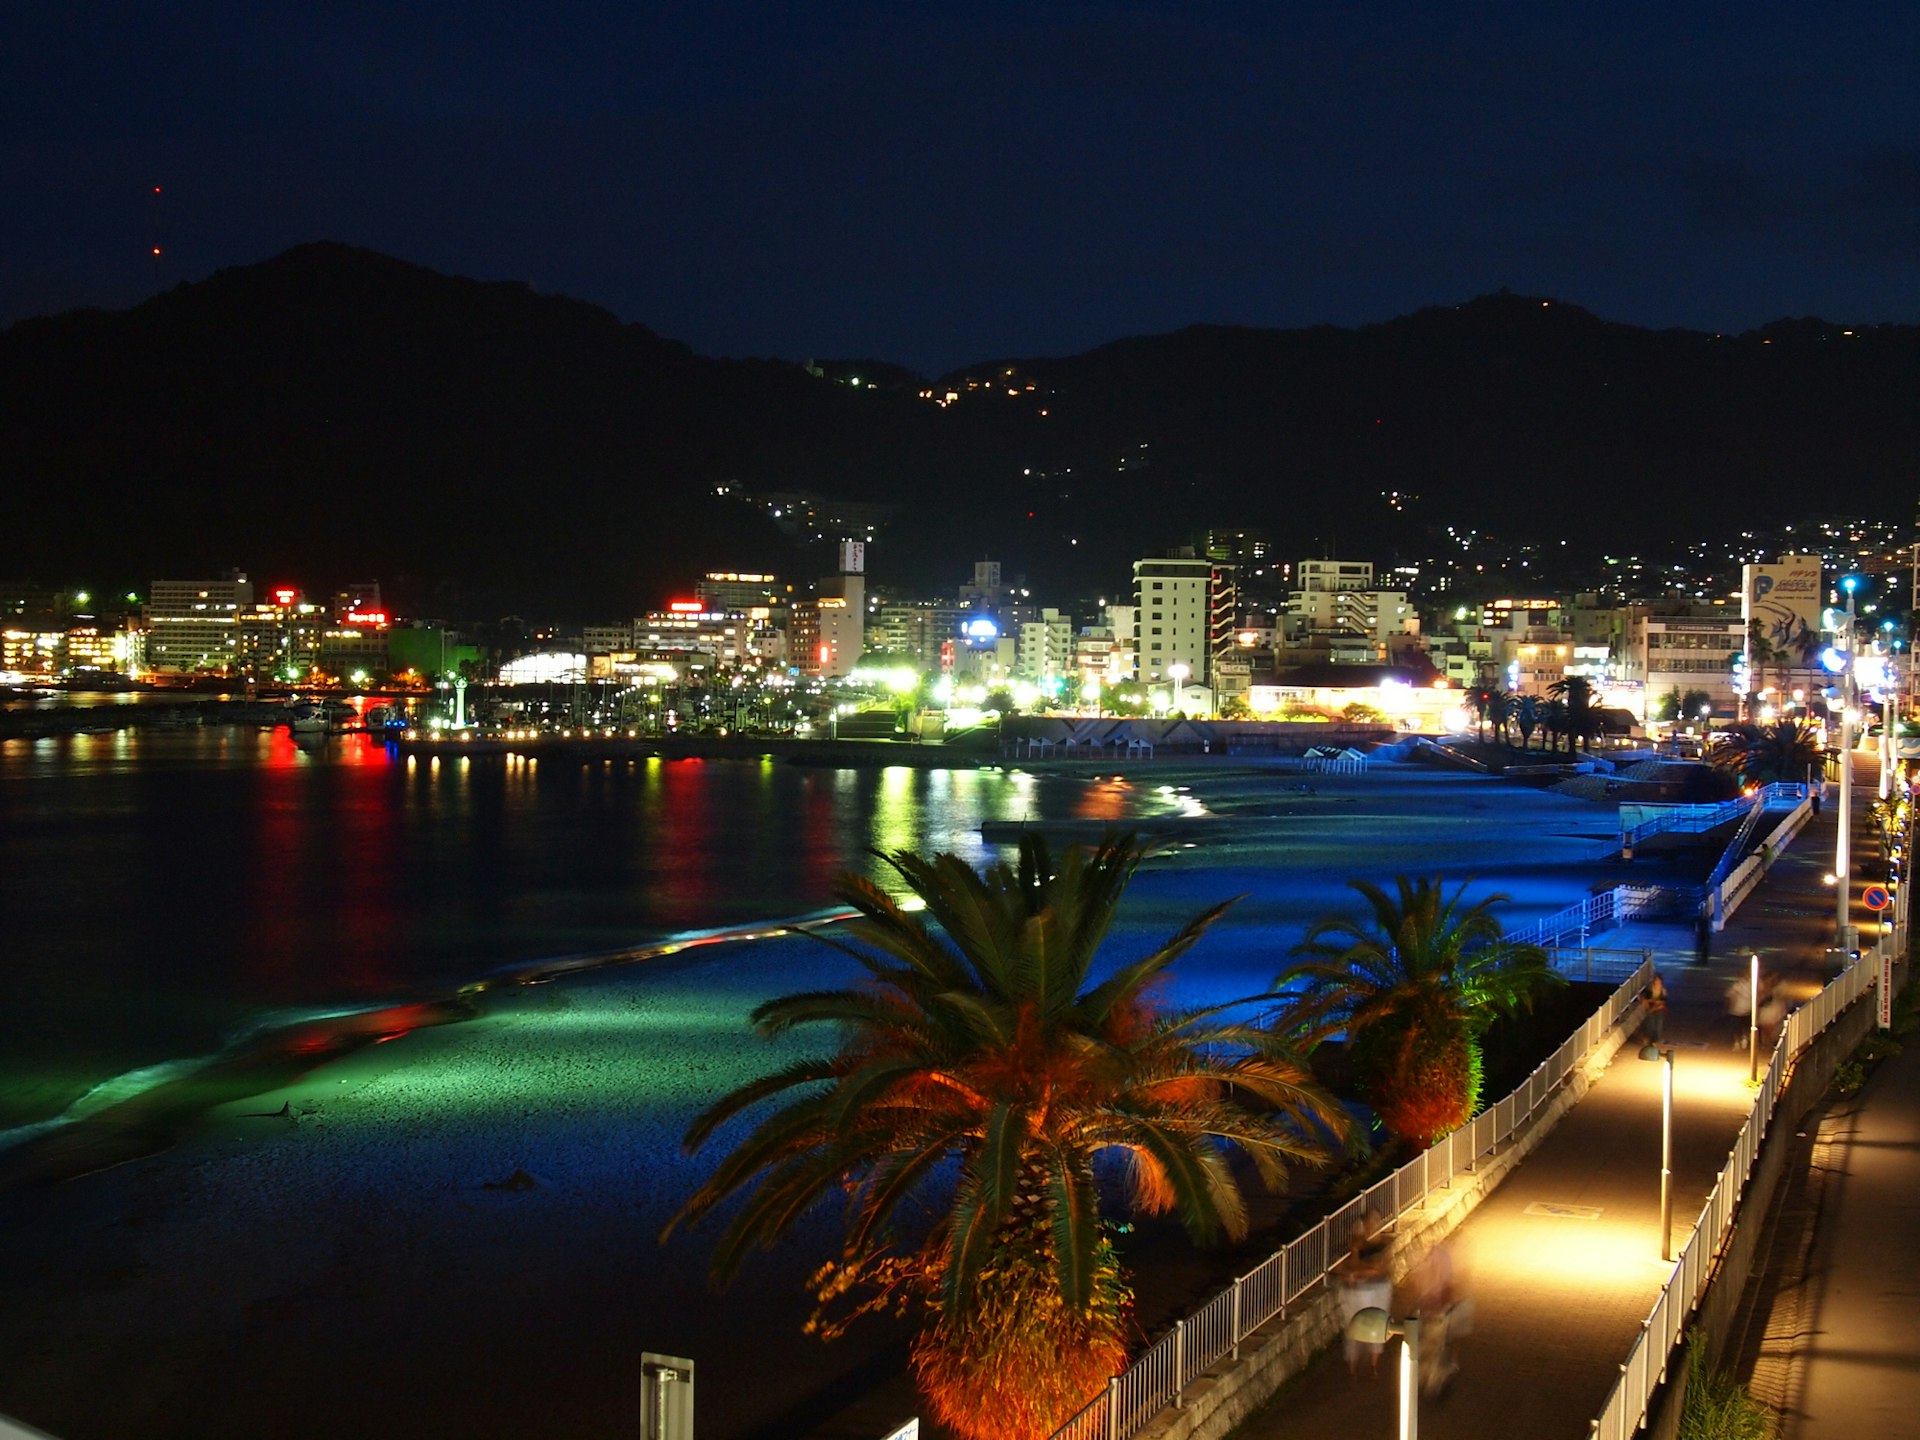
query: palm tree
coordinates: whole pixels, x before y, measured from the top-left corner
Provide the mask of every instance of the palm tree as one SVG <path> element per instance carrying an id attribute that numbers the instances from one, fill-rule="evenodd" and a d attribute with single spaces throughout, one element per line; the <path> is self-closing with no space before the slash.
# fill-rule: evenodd
<path id="1" fill-rule="evenodd" d="M 966 1435 L 1048 1436 L 1125 1364 L 1127 1290 L 1101 1219 L 1097 1173 L 1110 1157 L 1136 1211 L 1177 1214 L 1196 1242 L 1244 1235 L 1248 1218 L 1229 1156 L 1241 1153 L 1265 1183 L 1279 1183 L 1289 1162 L 1323 1163 L 1348 1126 L 1344 1110 L 1318 1086 L 1284 1031 L 1226 1019 L 1221 1010 L 1163 1011 L 1149 990 L 1228 906 L 1209 908 L 1150 954 L 1094 980 L 1095 959 L 1126 885 L 1146 853 L 1130 836 L 1052 856 L 1041 836 L 1027 835 L 1016 867 L 1002 863 L 978 874 L 957 856 L 881 855 L 926 910 L 913 914 L 867 878 L 844 874 L 836 893 L 859 914 L 831 944 L 860 961 L 866 980 L 847 989 L 790 995 L 758 1006 L 753 1023 L 768 1037 L 818 1023 L 833 1027 L 835 1048 L 734 1090 L 693 1122 L 684 1143 L 695 1151 L 726 1122 L 777 1096 L 783 1102 L 740 1141 L 667 1227 L 701 1220 L 731 1196 L 747 1195 L 715 1246 L 715 1278 L 728 1277 L 751 1248 L 770 1246 L 821 1200 L 844 1198 L 848 1210 L 844 1262 L 823 1272 L 822 1300 L 861 1287 L 922 1312 L 912 1363 L 932 1411 Z M 934 1206 L 932 1229 L 908 1252 L 907 1201 Z"/>
<path id="2" fill-rule="evenodd" d="M 1747 648 L 1749 663 L 1748 682 L 1752 696 L 1767 691 L 1767 673 L 1770 666 L 1780 665 L 1784 681 L 1793 652 L 1783 646 L 1776 646 L 1770 638 L 1768 626 L 1762 618 L 1756 617 L 1749 622 Z M 1750 699 L 1750 708 L 1757 708 Z M 1789 687 L 1783 684 L 1782 691 Z"/>
<path id="3" fill-rule="evenodd" d="M 1481 684 L 1473 687 L 1466 692 L 1465 699 L 1467 706 L 1472 710 L 1482 726 L 1482 739 L 1485 739 L 1485 727 L 1488 719 L 1492 696 L 1496 693 L 1492 686 Z"/>
<path id="4" fill-rule="evenodd" d="M 1495 893 L 1466 906 L 1464 883 L 1449 896 L 1439 879 L 1401 877 L 1392 896 L 1369 881 L 1349 882 L 1367 900 L 1370 916 L 1330 915 L 1315 922 L 1293 953 L 1301 958 L 1275 979 L 1277 992 L 1305 985 L 1303 1018 L 1319 1038 L 1346 1031 L 1359 1092 L 1389 1131 L 1424 1147 L 1469 1120 L 1477 1108 L 1480 1079 L 1478 1037 L 1494 1018 L 1515 1013 L 1546 989 L 1563 982 L 1539 946 L 1509 942 L 1491 909 L 1509 898 Z"/>
<path id="5" fill-rule="evenodd" d="M 1489 694 L 1485 713 L 1495 735 L 1503 746 L 1506 742 L 1506 726 L 1512 715 L 1514 696 L 1503 689 L 1494 689 Z"/>
<path id="6" fill-rule="evenodd" d="M 1594 703 L 1595 693 L 1591 682 L 1586 676 L 1566 676 L 1548 687 L 1548 693 L 1561 700 L 1565 707 L 1566 730 L 1569 754 L 1573 752 L 1577 745 L 1588 740 L 1599 729 L 1599 717 Z"/>
<path id="7" fill-rule="evenodd" d="M 1523 750 L 1530 748 L 1530 736 L 1541 724 L 1543 707 L 1539 696 L 1531 694 L 1523 694 L 1517 697 L 1514 708 L 1514 723 L 1520 737 Z"/>
<path id="8" fill-rule="evenodd" d="M 1554 738 L 1569 734 L 1568 710 L 1564 701 L 1551 697 L 1540 706 L 1540 722 L 1546 749 L 1554 749 Z"/>
<path id="9" fill-rule="evenodd" d="M 1781 719 L 1763 727 L 1746 722 L 1727 728 L 1708 754 L 1712 766 L 1735 774 L 1743 784 L 1777 781 L 1804 783 L 1825 760 L 1814 728 L 1789 719 Z"/>

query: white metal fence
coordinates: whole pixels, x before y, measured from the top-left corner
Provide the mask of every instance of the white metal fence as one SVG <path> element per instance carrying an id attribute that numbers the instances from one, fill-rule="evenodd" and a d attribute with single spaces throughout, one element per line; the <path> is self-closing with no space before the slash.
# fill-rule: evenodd
<path id="1" fill-rule="evenodd" d="M 1752 1109 L 1695 1226 L 1621 1370 L 1621 1376 L 1591 1428 L 1597 1440 L 1627 1440 L 1646 1421 L 1649 1396 L 1665 1378 L 1667 1364 L 1685 1322 L 1702 1297 L 1713 1262 L 1727 1236 L 1791 1060 L 1851 1004 L 1871 988 L 1876 966 L 1870 958 L 1854 963 L 1810 1001 L 1794 1011 L 1783 1026 Z"/>
<path id="2" fill-rule="evenodd" d="M 1621 832 L 1622 846 L 1632 846 L 1656 834 L 1667 833 L 1706 833 L 1745 815 L 1765 801 L 1741 796 L 1733 800 L 1715 804 L 1674 804 L 1660 809 L 1656 814 Z M 1643 811 L 1654 807 L 1649 804 L 1638 807 Z"/>
<path id="3" fill-rule="evenodd" d="M 1651 964 L 1643 960 L 1598 1010 L 1517 1088 L 1462 1127 L 1349 1201 L 1226 1288 L 1150 1346 L 1128 1369 L 1054 1434 L 1053 1440 L 1129 1440 L 1170 1404 L 1180 1403 L 1185 1387 L 1243 1343 L 1254 1330 L 1281 1315 L 1317 1285 L 1344 1254 L 1354 1222 L 1396 1222 L 1512 1138 L 1554 1094 L 1638 997 L 1650 978 Z"/>
<path id="4" fill-rule="evenodd" d="M 1309 755 L 1304 757 L 1300 768 L 1307 773 L 1340 774 L 1365 774 L 1369 767 L 1367 758 L 1362 755 L 1344 755 L 1322 756 Z"/>
<path id="5" fill-rule="evenodd" d="M 1592 895 L 1588 899 L 1544 919 L 1506 932 L 1504 939 L 1517 944 L 1531 944 L 1551 949 L 1570 936 L 1577 936 L 1582 947 L 1587 936 L 1623 924 L 1637 917 L 1692 903 L 1697 905 L 1697 898 L 1665 887 L 1620 885 Z"/>

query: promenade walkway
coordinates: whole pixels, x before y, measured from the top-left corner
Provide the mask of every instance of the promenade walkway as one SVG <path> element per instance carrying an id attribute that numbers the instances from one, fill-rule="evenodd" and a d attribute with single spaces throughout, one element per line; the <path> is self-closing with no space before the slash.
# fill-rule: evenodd
<path id="1" fill-rule="evenodd" d="M 1456 1279 L 1474 1302 L 1473 1333 L 1458 1346 L 1459 1373 L 1446 1396 L 1422 1404 L 1420 1433 L 1431 1440 L 1494 1435 L 1564 1440 L 1586 1435 L 1673 1266 L 1660 1258 L 1661 1064 L 1643 1062 L 1629 1043 L 1586 1097 L 1452 1236 Z M 1678 1255 L 1752 1104 L 1745 1033 L 1727 1011 L 1727 990 L 1758 952 L 1765 973 L 1779 978 L 1790 1007 L 1815 993 L 1827 978 L 1826 953 L 1836 926 L 1834 890 L 1825 881 L 1835 849 L 1835 806 L 1813 819 L 1715 941 L 1709 965 L 1696 964 L 1692 929 L 1678 924 L 1637 923 L 1606 935 L 1606 945 L 1652 950 L 1673 993 L 1664 1042 L 1675 1049 L 1672 1253 Z M 1247 1440 L 1393 1435 L 1398 1402 L 1387 1356 L 1377 1378 L 1351 1376 L 1336 1345 L 1236 1433 Z M 1856 847 L 1868 844 L 1863 805 L 1856 807 Z M 1404 1284 L 1396 1293 L 1396 1316 L 1410 1310 L 1412 1297 Z"/>

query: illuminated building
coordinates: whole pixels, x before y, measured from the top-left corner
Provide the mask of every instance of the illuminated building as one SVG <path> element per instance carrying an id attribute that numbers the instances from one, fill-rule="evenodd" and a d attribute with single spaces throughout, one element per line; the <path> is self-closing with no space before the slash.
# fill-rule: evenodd
<path id="1" fill-rule="evenodd" d="M 321 635 L 318 665 L 323 674 L 337 681 L 352 681 L 356 675 L 369 678 L 386 675 L 389 664 L 386 623 L 349 623 L 327 628 Z"/>
<path id="2" fill-rule="evenodd" d="M 237 622 L 240 612 L 254 606 L 253 586 L 244 573 L 235 570 L 219 580 L 154 580 L 144 610 L 148 631 L 146 668 L 162 674 L 228 673 L 237 659 Z"/>
<path id="3" fill-rule="evenodd" d="M 385 624 L 386 614 L 382 601 L 380 583 L 374 581 L 351 584 L 335 592 L 331 607 L 331 617 L 335 624 Z"/>
<path id="4" fill-rule="evenodd" d="M 580 633 L 581 649 L 589 658 L 631 651 L 634 647 L 634 625 L 630 623 L 621 625 L 584 626 Z"/>
<path id="5" fill-rule="evenodd" d="M 1430 667 L 1320 664 L 1302 667 L 1262 679 L 1251 685 L 1247 702 L 1255 715 L 1275 715 L 1298 709 L 1336 717 L 1349 705 L 1360 704 L 1379 712 L 1385 721 L 1403 729 L 1432 732 L 1456 728 L 1466 722 L 1461 692 L 1434 674 Z"/>
<path id="6" fill-rule="evenodd" d="M 51 680 L 58 674 L 58 656 L 61 637 L 59 631 L 44 631 L 15 626 L 0 630 L 0 671 L 34 680 Z"/>
<path id="7" fill-rule="evenodd" d="M 954 636 L 967 612 L 958 604 L 934 601 L 891 601 L 870 608 L 867 621 L 866 648 L 910 657 L 924 673 L 940 669 L 942 646 Z"/>
<path id="8" fill-rule="evenodd" d="M 125 632 L 108 632 L 95 625 L 77 625 L 68 628 L 61 637 L 61 672 L 70 675 L 77 671 L 91 670 L 111 672 L 125 671 L 129 650 Z"/>
<path id="9" fill-rule="evenodd" d="M 1037 620 L 1025 621 L 1018 626 L 1013 674 L 1035 682 L 1065 677 L 1073 671 L 1073 626 L 1070 618 L 1051 608 L 1045 608 Z"/>
<path id="10" fill-rule="evenodd" d="M 695 587 L 695 597 L 706 611 L 736 612 L 763 619 L 774 603 L 784 603 L 791 587 L 782 587 L 774 575 L 765 573 L 723 572 L 707 572 Z"/>
<path id="11" fill-rule="evenodd" d="M 1163 557 L 1134 561 L 1133 598 L 1136 610 L 1136 675 L 1143 683 L 1167 680 L 1171 665 L 1183 665 L 1194 686 L 1212 686 L 1216 643 L 1222 652 L 1231 645 L 1234 606 L 1232 569 L 1196 556 L 1189 546 Z"/>
<path id="12" fill-rule="evenodd" d="M 1300 587 L 1288 594 L 1285 634 L 1294 643 L 1324 639 L 1329 658 L 1335 662 L 1362 663 L 1384 660 L 1397 638 L 1419 634 L 1419 620 L 1404 591 L 1377 590 L 1372 563 L 1323 560 L 1301 560 L 1296 571 Z"/>
<path id="13" fill-rule="evenodd" d="M 1074 672 L 1083 682 L 1092 681 L 1113 684 L 1131 677 L 1132 663 L 1121 664 L 1122 652 L 1117 648 L 1114 626 L 1110 625 L 1083 626 L 1076 637 L 1073 664 Z"/>
<path id="14" fill-rule="evenodd" d="M 1704 691 L 1715 712 L 1724 718 L 1735 713 L 1742 694 L 1735 681 L 1736 670 L 1743 675 L 1747 627 L 1737 608 L 1694 603 L 1657 609 L 1651 604 L 1629 604 L 1618 678 L 1640 686 L 1647 706 L 1656 705 L 1673 691 Z"/>
<path id="15" fill-rule="evenodd" d="M 322 606 L 309 602 L 297 587 L 279 586 L 269 589 L 267 600 L 239 608 L 234 618 L 233 672 L 261 679 L 291 681 L 311 679 L 321 662 L 321 645 L 328 622 Z"/>
<path id="16" fill-rule="evenodd" d="M 841 679 L 855 670 L 864 650 L 866 611 L 863 545 L 844 541 L 840 547 L 840 574 L 819 581 L 814 597 L 793 603 L 789 624 L 789 661 L 803 673 Z"/>
<path id="17" fill-rule="evenodd" d="M 631 647 L 637 652 L 672 653 L 697 653 L 707 655 L 715 665 L 740 665 L 754 656 L 755 623 L 745 614 L 704 609 L 698 600 L 672 602 L 666 611 L 651 612 L 636 619 L 632 627 Z"/>

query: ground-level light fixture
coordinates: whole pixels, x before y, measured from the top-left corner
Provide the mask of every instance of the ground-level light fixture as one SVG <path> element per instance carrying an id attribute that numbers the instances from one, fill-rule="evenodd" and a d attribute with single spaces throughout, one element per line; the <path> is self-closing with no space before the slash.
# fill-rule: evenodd
<path id="1" fill-rule="evenodd" d="M 1664 1061 L 1662 1083 L 1661 1221 L 1661 1260 L 1671 1261 L 1672 1195 L 1671 1181 L 1674 1051 L 1673 1047 L 1663 1047 L 1651 1042 L 1639 1049 L 1638 1058 L 1644 1061 Z"/>
<path id="2" fill-rule="evenodd" d="M 1405 1340 L 1399 1358 L 1399 1440 L 1418 1440 L 1418 1401 L 1419 1347 L 1421 1323 L 1417 1317 L 1408 1317 L 1398 1322 L 1393 1321 L 1386 1310 L 1376 1307 L 1366 1307 L 1356 1312 L 1348 1322 L 1347 1335 L 1361 1344 L 1383 1344 L 1391 1335 L 1400 1335 Z"/>

